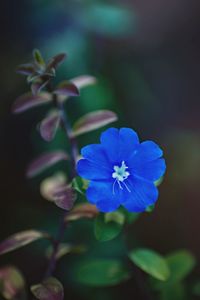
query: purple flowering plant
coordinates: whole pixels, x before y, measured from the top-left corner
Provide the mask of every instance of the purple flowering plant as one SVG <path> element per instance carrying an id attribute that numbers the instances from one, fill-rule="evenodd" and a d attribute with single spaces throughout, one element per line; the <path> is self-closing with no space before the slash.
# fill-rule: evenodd
<path id="1" fill-rule="evenodd" d="M 12 235 L 0 243 L 0 254 L 5 254 L 40 239 L 46 239 L 49 243 L 45 258 L 46 268 L 43 275 L 38 275 L 38 282 L 33 282 L 29 291 L 27 291 L 25 279 L 21 272 L 16 267 L 11 265 L 0 268 L 0 294 L 6 299 L 12 299 L 25 300 L 34 297 L 41 300 L 53 299 L 57 300 L 68 299 L 64 296 L 66 289 L 55 275 L 57 263 L 63 256 L 75 253 L 81 257 L 87 251 L 89 246 L 67 241 L 64 234 L 69 224 L 73 226 L 74 222 L 88 219 L 92 222 L 94 235 L 98 243 L 111 241 L 119 238 L 118 243 L 124 243 L 120 236 L 126 235 L 125 228 L 137 220 L 142 212 L 151 212 L 158 198 L 158 186 L 165 173 L 166 165 L 161 148 L 151 140 L 140 142 L 138 135 L 133 129 L 124 127 L 119 129 L 112 127 L 103 131 L 100 138 L 100 144 L 87 145 L 81 149 L 81 157 L 79 153 L 78 140 L 79 136 L 117 121 L 117 114 L 108 110 L 101 110 L 90 112 L 83 116 L 72 125 L 66 107 L 70 97 L 79 97 L 82 88 L 96 84 L 96 79 L 92 76 L 86 75 L 63 81 L 54 86 L 54 79 L 59 65 L 65 61 L 66 54 L 62 53 L 55 56 L 46 62 L 43 58 L 39 50 L 33 50 L 33 62 L 21 65 L 17 68 L 17 72 L 26 76 L 31 91 L 17 98 L 12 107 L 12 113 L 19 114 L 38 106 L 45 105 L 51 108 L 38 125 L 41 138 L 47 142 L 51 142 L 55 137 L 59 128 L 63 130 L 70 146 L 69 151 L 60 150 L 43 153 L 29 164 L 26 175 L 31 179 L 59 162 L 66 161 L 69 167 L 68 175 L 62 172 L 56 172 L 53 176 L 45 178 L 40 185 L 41 195 L 63 214 L 55 236 L 46 231 L 34 229 L 21 231 Z M 134 277 L 139 287 L 142 299 L 172 299 L 166 294 L 181 288 L 183 279 L 190 273 L 196 263 L 194 257 L 186 250 L 177 251 L 164 256 L 151 249 L 138 247 L 129 249 L 124 245 L 125 252 L 122 259 L 117 256 L 111 259 L 100 254 L 96 254 L 97 258 L 81 259 L 79 264 L 75 266 L 74 280 L 77 284 L 98 287 L 113 286 Z M 187 267 L 182 271 L 178 267 L 187 261 Z M 150 298 L 156 289 L 159 298 Z M 149 274 L 150 281 L 144 274 Z M 126 262 L 125 257 L 129 260 L 130 264 Z M 175 300 L 183 299 L 179 297 Z"/>

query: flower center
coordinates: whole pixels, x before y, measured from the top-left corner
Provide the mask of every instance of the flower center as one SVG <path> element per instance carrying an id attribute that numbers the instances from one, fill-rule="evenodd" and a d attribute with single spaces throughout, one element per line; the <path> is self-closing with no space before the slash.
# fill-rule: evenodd
<path id="1" fill-rule="evenodd" d="M 125 180 L 129 177 L 130 173 L 127 171 L 126 171 L 128 168 L 123 160 L 120 167 L 118 166 L 114 166 L 114 172 L 112 174 L 112 178 L 116 179 L 115 180 L 113 186 L 113 193 L 114 195 L 114 191 L 115 183 L 117 182 L 121 190 L 122 189 L 123 189 L 122 183 L 124 185 L 126 189 L 130 192 L 130 190 L 124 181 Z"/>

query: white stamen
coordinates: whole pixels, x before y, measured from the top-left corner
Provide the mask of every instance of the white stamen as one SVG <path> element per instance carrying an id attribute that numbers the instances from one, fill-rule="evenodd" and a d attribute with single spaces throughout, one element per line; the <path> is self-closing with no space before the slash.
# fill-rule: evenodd
<path id="1" fill-rule="evenodd" d="M 115 180 L 113 184 L 113 194 L 115 194 L 114 190 L 116 182 L 118 183 L 119 187 L 119 188 L 123 190 L 123 188 L 121 184 L 122 182 L 123 184 L 128 191 L 131 192 L 127 185 L 124 181 L 125 180 L 129 177 L 130 173 L 127 171 L 125 170 L 128 169 L 128 168 L 125 163 L 126 162 L 122 161 L 121 167 L 115 165 L 113 169 L 114 169 L 115 172 L 112 173 L 112 178 L 116 179 Z"/>

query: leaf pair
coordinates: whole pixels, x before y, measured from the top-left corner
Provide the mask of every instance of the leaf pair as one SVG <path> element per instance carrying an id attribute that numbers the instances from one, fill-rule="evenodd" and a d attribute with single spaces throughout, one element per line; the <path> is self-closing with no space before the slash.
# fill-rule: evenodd
<path id="1" fill-rule="evenodd" d="M 154 277 L 158 281 L 152 281 L 154 288 L 159 290 L 160 289 L 172 286 L 174 284 L 181 281 L 190 273 L 193 268 L 195 264 L 195 259 L 188 251 L 184 250 L 177 251 L 171 254 L 164 257 L 150 249 L 140 248 L 135 250 L 134 250 L 129 253 L 129 257 L 133 262 L 137 266 L 145 272 Z"/>
<path id="2" fill-rule="evenodd" d="M 96 79 L 94 77 L 87 75 L 83 75 L 85 76 L 80 76 L 70 80 L 71 81 L 64 81 L 56 88 L 54 92 L 58 97 L 58 101 L 66 101 L 70 96 L 75 96 L 79 95 L 79 89 L 86 87 L 95 83 Z M 39 106 L 53 101 L 53 96 L 51 93 L 45 92 L 37 91 L 37 95 L 34 91 L 34 93 L 26 93 L 21 96 L 17 98 L 12 107 L 12 112 L 15 113 L 20 113 L 37 106 Z M 38 83 L 36 81 L 36 85 L 40 83 Z M 36 86 L 34 87 L 37 88 Z"/>

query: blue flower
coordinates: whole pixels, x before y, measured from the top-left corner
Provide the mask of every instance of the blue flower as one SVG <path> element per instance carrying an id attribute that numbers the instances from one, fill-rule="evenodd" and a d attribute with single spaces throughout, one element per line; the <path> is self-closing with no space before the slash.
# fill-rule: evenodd
<path id="1" fill-rule="evenodd" d="M 163 153 L 157 144 L 152 141 L 147 141 L 140 143 L 137 133 L 133 130 L 128 128 L 122 128 L 119 130 L 115 128 L 110 128 L 101 134 L 100 144 L 93 144 L 82 148 L 81 153 L 83 159 L 78 160 L 77 169 L 78 174 L 85 179 L 90 180 L 89 186 L 86 192 L 86 195 L 90 203 L 95 204 L 100 211 L 105 212 L 110 212 L 115 210 L 121 205 L 131 212 L 140 212 L 145 211 L 147 207 L 154 204 L 158 197 L 158 191 L 154 183 L 157 180 L 164 174 L 166 168 L 165 161 L 162 157 Z"/>

